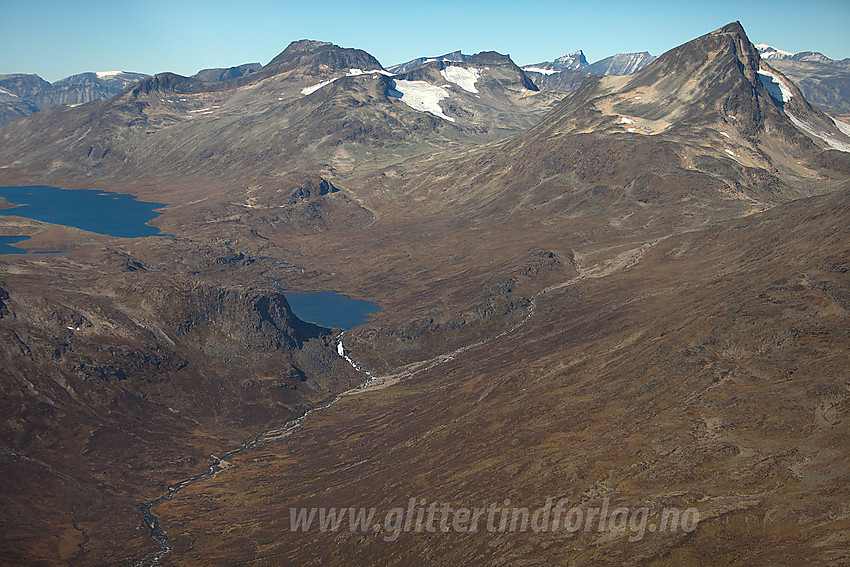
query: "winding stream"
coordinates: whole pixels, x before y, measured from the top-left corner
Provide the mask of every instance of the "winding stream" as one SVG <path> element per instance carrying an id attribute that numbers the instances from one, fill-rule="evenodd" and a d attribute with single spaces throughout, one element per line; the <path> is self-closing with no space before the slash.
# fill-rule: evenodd
<path id="1" fill-rule="evenodd" d="M 224 454 L 220 457 L 213 456 L 213 461 L 208 467 L 206 471 L 168 486 L 166 493 L 155 499 L 144 503 L 140 507 L 145 525 L 150 529 L 150 537 L 160 545 L 162 549 L 155 554 L 138 561 L 135 565 L 139 567 L 146 565 L 153 566 L 160 565 L 160 561 L 171 551 L 167 535 L 160 525 L 158 517 L 152 513 L 152 509 L 159 504 L 171 499 L 187 486 L 205 478 L 211 477 L 224 468 L 222 464 L 227 464 L 227 459 L 261 444 L 285 438 L 301 427 L 310 414 L 327 409 L 344 397 L 358 393 L 367 389 L 375 378 L 370 372 L 364 370 L 347 355 L 342 340 L 344 331 L 337 338 L 337 352 L 344 359 L 356 370 L 364 374 L 367 378 L 365 382 L 356 388 L 338 394 L 323 405 L 307 410 L 300 416 L 286 423 L 282 426 L 262 431 L 250 437 L 240 446 Z"/>
<path id="2" fill-rule="evenodd" d="M 500 333 L 442 355 L 407 365 L 396 374 L 379 378 L 364 369 L 347 355 L 343 342 L 344 331 L 337 338 L 337 353 L 355 369 L 366 376 L 365 382 L 356 388 L 338 394 L 325 404 L 308 410 L 298 417 L 279 427 L 262 431 L 252 436 L 240 446 L 214 459 L 206 471 L 168 486 L 168 491 L 161 496 L 140 506 L 144 521 L 150 532 L 150 537 L 162 547 L 160 551 L 137 562 L 136 567 L 160 565 L 160 561 L 171 551 L 167 535 L 160 525 L 158 517 L 151 511 L 155 506 L 174 497 L 183 488 L 205 478 L 211 477 L 227 466 L 226 459 L 265 443 L 282 439 L 289 436 L 302 426 L 310 414 L 327 409 L 343 398 L 372 389 L 387 387 L 411 376 L 452 360 L 459 354 L 493 341 L 512 333 L 528 322 L 533 315 L 537 299 L 544 294 L 576 283 L 588 276 L 580 275 L 569 280 L 548 287 L 534 294 L 527 305 L 527 312 L 524 318 L 506 330 Z"/>

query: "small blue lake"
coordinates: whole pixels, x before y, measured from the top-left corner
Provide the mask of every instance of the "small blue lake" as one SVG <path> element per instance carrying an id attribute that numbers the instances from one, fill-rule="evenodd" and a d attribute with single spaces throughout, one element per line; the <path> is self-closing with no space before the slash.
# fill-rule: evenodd
<path id="1" fill-rule="evenodd" d="M 167 205 L 162 203 L 139 201 L 132 195 L 107 192 L 95 190 L 70 190 L 45 186 L 31 186 L 29 187 L 0 187 L 0 196 L 15 207 L 0 210 L 0 215 L 9 216 L 18 216 L 49 223 L 73 227 L 88 231 L 106 235 L 128 238 L 143 237 L 160 234 L 160 229 L 146 224 L 161 214 L 153 211 Z"/>
<path id="2" fill-rule="evenodd" d="M 378 312 L 379 308 L 375 303 L 362 300 L 355 300 L 334 292 L 319 291 L 306 293 L 286 293 L 285 297 L 293 312 L 299 319 L 328 328 L 338 328 L 347 330 L 360 325 L 368 321 L 368 315 Z"/>
<path id="3" fill-rule="evenodd" d="M 27 236 L 0 236 L 0 254 L 24 254 L 28 252 L 26 249 L 19 248 L 11 245 L 27 239 Z"/>

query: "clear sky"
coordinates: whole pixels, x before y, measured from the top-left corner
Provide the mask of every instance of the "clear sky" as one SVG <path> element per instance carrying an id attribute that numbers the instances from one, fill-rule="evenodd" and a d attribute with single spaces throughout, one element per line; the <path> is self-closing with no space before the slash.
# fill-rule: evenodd
<path id="1" fill-rule="evenodd" d="M 740 20 L 753 43 L 764 42 L 788 51 L 819 51 L 835 59 L 850 57 L 850 0 L 777 0 L 753 2 L 746 0 L 681 1 L 637 0 L 529 1 L 399 0 L 393 2 L 301 0 L 297 1 L 246 0 L 242 2 L 162 0 L 25 0 L 0 0 L 0 73 L 36 73 L 51 82 L 84 71 L 128 70 L 152 74 L 166 70 L 188 76 L 207 67 L 226 67 L 248 62 L 266 63 L 296 39 L 316 39 L 366 50 L 386 66 L 421 56 L 432 56 L 459 49 L 469 54 L 489 49 L 509 54 L 519 65 L 538 63 L 582 48 L 590 63 L 619 52 L 648 51 L 655 55 L 735 20 Z"/>

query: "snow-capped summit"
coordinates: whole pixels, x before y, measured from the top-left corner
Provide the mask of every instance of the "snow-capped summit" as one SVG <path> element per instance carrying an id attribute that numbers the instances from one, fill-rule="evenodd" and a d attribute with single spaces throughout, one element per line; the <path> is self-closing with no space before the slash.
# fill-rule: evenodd
<path id="1" fill-rule="evenodd" d="M 778 49 L 764 43 L 759 43 L 754 45 L 763 59 L 784 59 L 792 57 L 793 53 Z"/>
<path id="2" fill-rule="evenodd" d="M 589 65 L 582 50 L 577 50 L 579 51 L 572 52 L 558 58 L 553 61 L 553 67 L 560 70 L 564 69 L 577 70 Z"/>
<path id="3" fill-rule="evenodd" d="M 99 79 L 111 78 L 123 73 L 123 71 L 96 71 L 95 74 Z"/>
<path id="4" fill-rule="evenodd" d="M 794 53 L 778 49 L 764 43 L 759 43 L 754 45 L 759 52 L 761 58 L 775 61 L 778 60 L 788 60 L 813 63 L 817 63 L 825 65 L 840 66 L 846 67 L 850 60 L 846 59 L 842 60 L 836 60 L 828 57 L 822 53 L 810 51 L 805 51 Z"/>
<path id="5" fill-rule="evenodd" d="M 546 61 L 531 65 L 524 66 L 523 70 L 549 75 L 564 70 L 580 70 L 589 65 L 582 50 L 579 50 L 559 57 L 552 62 Z"/>

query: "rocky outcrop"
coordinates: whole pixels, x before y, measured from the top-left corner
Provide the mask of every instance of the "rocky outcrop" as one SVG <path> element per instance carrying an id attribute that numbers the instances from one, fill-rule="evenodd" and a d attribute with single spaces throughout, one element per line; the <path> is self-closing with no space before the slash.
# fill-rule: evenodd
<path id="1" fill-rule="evenodd" d="M 202 333 L 207 329 L 213 329 L 246 349 L 271 352 L 282 349 L 289 351 L 302 347 L 308 340 L 317 338 L 329 332 L 313 324 L 303 322 L 295 317 L 282 293 L 269 290 L 243 291 L 212 286 L 205 286 L 186 296 L 180 297 L 178 301 L 166 301 L 161 317 L 172 319 L 178 336 Z"/>
<path id="2" fill-rule="evenodd" d="M 44 296 L 35 295 L 14 282 L 0 289 L 0 328 L 4 367 L 0 374 L 4 391 L 18 384 L 34 383 L 36 392 L 49 392 L 58 381 L 82 397 L 102 383 L 122 382 L 124 389 L 176 408 L 191 409 L 199 417 L 233 413 L 244 416 L 246 409 L 233 406 L 226 399 L 243 399 L 247 405 L 267 406 L 273 400 L 295 407 L 335 389 L 341 380 L 346 388 L 353 377 L 351 370 L 335 355 L 332 332 L 296 318 L 283 295 L 272 288 L 241 289 L 237 286 L 184 281 L 141 270 L 121 273 L 129 285 L 118 284 L 108 296 L 95 291 L 47 291 Z M 246 379 L 259 379 L 266 385 L 276 383 L 282 388 L 264 403 L 239 385 Z M 304 394 L 288 389 L 287 384 L 308 381 L 317 393 Z M 201 383 L 216 393 L 211 397 L 196 390 Z M 262 422 L 268 411 L 246 410 Z M 63 398 L 48 394 L 51 403 L 64 406 Z M 194 399 L 190 407 L 183 404 Z"/>
<path id="3" fill-rule="evenodd" d="M 504 55 L 494 51 L 484 51 L 476 54 L 468 58 L 466 62 L 467 66 L 476 66 L 485 67 L 489 65 L 501 66 L 515 74 L 516 76 L 515 80 L 525 89 L 533 91 L 539 90 L 535 85 L 513 61 L 509 55 Z"/>
<path id="4" fill-rule="evenodd" d="M 0 318 L 10 315 L 7 305 L 7 301 L 9 300 L 9 295 L 7 291 L 0 286 Z"/>
<path id="5" fill-rule="evenodd" d="M 289 204 L 293 205 L 306 200 L 338 192 L 340 190 L 333 186 L 330 182 L 323 178 L 315 176 L 305 176 L 299 185 L 290 193 Z"/>
<path id="6" fill-rule="evenodd" d="M 206 82 L 213 82 L 229 80 L 243 76 L 260 70 L 263 66 L 258 63 L 249 63 L 241 65 L 227 68 L 214 68 L 201 70 L 191 77 Z"/>

